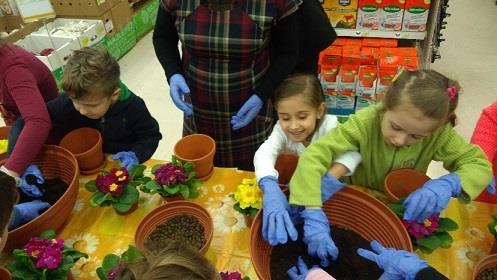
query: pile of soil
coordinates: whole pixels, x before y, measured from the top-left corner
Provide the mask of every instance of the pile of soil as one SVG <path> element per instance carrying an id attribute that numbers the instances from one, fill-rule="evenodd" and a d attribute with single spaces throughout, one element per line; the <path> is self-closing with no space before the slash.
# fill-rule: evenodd
<path id="1" fill-rule="evenodd" d="M 23 192 L 19 190 L 20 196 L 19 203 L 29 202 L 35 200 L 39 200 L 47 202 L 51 205 L 54 205 L 59 198 L 67 191 L 68 185 L 59 178 L 49 179 L 45 179 L 45 182 L 42 184 L 38 184 L 36 181 L 36 177 L 32 175 L 28 175 L 26 178 L 27 182 L 32 185 L 36 185 L 41 192 L 43 193 L 43 197 L 31 197 L 27 195 Z"/>
<path id="2" fill-rule="evenodd" d="M 332 238 L 339 250 L 339 255 L 336 261 L 332 261 L 328 267 L 320 267 L 338 280 L 355 280 L 359 279 L 364 280 L 377 280 L 383 272 L 376 264 L 359 256 L 356 252 L 357 248 L 362 248 L 370 250 L 369 242 L 356 233 L 352 231 L 334 226 L 330 226 Z M 303 234 L 303 225 L 297 225 L 296 227 L 300 237 L 295 241 L 290 241 L 285 244 L 275 246 L 272 251 L 270 263 L 271 275 L 271 280 L 288 279 L 287 270 L 296 265 L 299 255 L 303 258 L 308 267 L 321 264 L 319 258 L 313 258 L 307 255 L 307 247 L 302 240 Z"/>
<path id="3" fill-rule="evenodd" d="M 183 214 L 184 215 L 179 215 L 172 218 L 166 222 L 157 226 L 148 237 L 145 243 L 145 247 L 152 252 L 157 251 L 164 247 L 173 240 L 189 245 L 196 250 L 200 250 L 202 246 L 206 243 L 204 228 L 195 217 L 191 215 Z"/>
<path id="4" fill-rule="evenodd" d="M 476 280 L 493 280 L 497 279 L 497 267 L 493 267 L 489 268 L 484 270 L 484 271 L 477 275 Z"/>

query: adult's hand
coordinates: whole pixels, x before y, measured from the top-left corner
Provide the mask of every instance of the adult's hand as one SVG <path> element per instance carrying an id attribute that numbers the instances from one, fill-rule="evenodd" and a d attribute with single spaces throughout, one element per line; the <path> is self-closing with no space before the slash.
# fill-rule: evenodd
<path id="1" fill-rule="evenodd" d="M 187 118 L 193 114 L 193 109 L 192 104 L 185 100 L 185 94 L 189 94 L 190 90 L 184 78 L 181 74 L 174 74 L 169 80 L 170 91 L 170 95 L 176 107 L 183 111 Z"/>
<path id="2" fill-rule="evenodd" d="M 131 168 L 139 163 L 139 161 L 135 153 L 131 151 L 123 151 L 115 154 L 112 157 L 113 160 L 117 160 L 121 162 L 121 166 L 126 168 L 130 172 Z"/>
<path id="3" fill-rule="evenodd" d="M 240 109 L 234 117 L 233 115 L 231 122 L 233 130 L 237 130 L 244 127 L 254 120 L 257 115 L 262 107 L 263 103 L 261 99 L 254 93 L 244 104 Z"/>

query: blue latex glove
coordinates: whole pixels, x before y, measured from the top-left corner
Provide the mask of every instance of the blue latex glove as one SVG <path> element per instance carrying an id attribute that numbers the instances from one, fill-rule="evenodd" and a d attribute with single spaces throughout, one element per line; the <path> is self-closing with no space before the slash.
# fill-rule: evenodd
<path id="1" fill-rule="evenodd" d="M 190 90 L 184 78 L 181 74 L 174 74 L 169 80 L 170 91 L 170 95 L 176 107 L 183 111 L 187 118 L 193 114 L 193 108 L 191 104 L 185 100 L 184 95 L 190 93 Z"/>
<path id="2" fill-rule="evenodd" d="M 301 215 L 304 220 L 304 235 L 303 240 L 306 245 L 307 243 L 307 251 L 310 256 L 317 257 L 321 260 L 321 265 L 326 267 L 330 264 L 328 258 L 331 257 L 335 261 L 339 252 L 332 239 L 328 220 L 323 210 L 320 208 L 318 209 L 305 209 Z"/>
<path id="3" fill-rule="evenodd" d="M 487 188 L 487 192 L 493 195 L 495 195 L 497 192 L 495 179 L 494 177 L 490 183 Z"/>
<path id="4" fill-rule="evenodd" d="M 50 207 L 51 206 L 49 203 L 38 200 L 34 200 L 34 201 L 18 204 L 14 206 L 12 213 L 11 219 L 9 225 L 9 230 L 17 228 L 21 224 L 28 222 L 32 220 L 38 216 L 40 211 Z"/>
<path id="5" fill-rule="evenodd" d="M 131 151 L 125 152 L 127 151 L 123 151 L 117 153 L 112 156 L 112 160 L 119 161 L 121 162 L 121 166 L 126 168 L 130 172 L 131 168 L 139 163 L 139 161 L 135 153 Z"/>
<path id="6" fill-rule="evenodd" d="M 19 185 L 18 187 L 27 195 L 31 197 L 41 197 L 43 194 L 38 188 L 36 185 L 30 185 L 27 181 L 26 177 L 29 175 L 33 175 L 36 179 L 35 179 L 38 184 L 42 184 L 44 183 L 44 179 L 40 170 L 37 165 L 31 164 L 26 169 L 23 175 L 21 176 Z"/>
<path id="7" fill-rule="evenodd" d="M 404 202 L 403 205 L 406 210 L 403 218 L 406 220 L 411 221 L 423 222 L 427 218 L 439 213 L 447 207 L 451 197 L 456 197 L 460 195 L 461 189 L 460 177 L 455 173 L 450 173 L 450 174 L 442 176 L 436 179 L 432 179 L 428 181 L 419 189 L 410 194 Z"/>
<path id="8" fill-rule="evenodd" d="M 309 270 L 306 265 L 301 256 L 299 256 L 298 259 L 297 265 L 290 268 L 287 272 L 288 275 L 290 280 L 305 280 L 305 278 L 309 272 L 313 269 L 315 269 L 319 268 L 318 266 L 314 266 Z"/>
<path id="9" fill-rule="evenodd" d="M 268 241 L 270 245 L 285 244 L 288 240 L 287 236 L 289 236 L 294 241 L 298 238 L 298 234 L 288 214 L 289 205 L 286 197 L 281 190 L 278 184 L 276 177 L 270 176 L 266 176 L 259 181 L 259 185 L 263 193 L 263 223 L 262 234 L 264 239 Z"/>
<path id="10" fill-rule="evenodd" d="M 240 109 L 234 117 L 233 115 L 231 122 L 233 130 L 237 130 L 249 124 L 257 115 L 262 107 L 263 103 L 261 99 L 254 93 L 244 104 Z"/>
<path id="11" fill-rule="evenodd" d="M 327 172 L 326 172 L 321 181 L 321 196 L 323 204 L 325 202 L 329 199 L 336 193 L 345 187 L 346 185 Z"/>
<path id="12" fill-rule="evenodd" d="M 366 250 L 361 248 L 357 249 L 357 253 L 361 256 L 377 264 L 384 272 L 378 280 L 413 280 L 419 271 L 427 267 L 428 267 L 427 263 L 419 258 L 416 254 L 401 250 L 383 247 L 379 242 L 373 240 L 370 245 L 373 251 Z"/>

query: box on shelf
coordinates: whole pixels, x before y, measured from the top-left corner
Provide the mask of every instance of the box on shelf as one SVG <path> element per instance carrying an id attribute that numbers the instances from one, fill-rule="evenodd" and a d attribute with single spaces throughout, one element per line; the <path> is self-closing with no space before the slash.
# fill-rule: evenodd
<path id="1" fill-rule="evenodd" d="M 103 39 L 106 33 L 103 22 L 99 20 L 75 19 L 58 18 L 53 21 L 43 26 L 33 34 L 46 37 L 51 36 L 52 38 L 71 39 L 76 39 L 80 47 L 88 47 L 94 45 Z"/>
<path id="2" fill-rule="evenodd" d="M 419 32 L 426 31 L 426 27 L 429 13 L 430 5 L 430 0 L 406 0 L 405 7 L 404 18 L 402 26 L 402 31 L 412 31 Z"/>
<path id="3" fill-rule="evenodd" d="M 120 58 L 136 45 L 137 40 L 135 32 L 135 28 L 133 22 L 130 22 L 119 32 L 115 34 L 111 37 L 105 37 L 103 41 L 96 45 L 96 47 L 103 45 L 116 60 Z"/>
<path id="4" fill-rule="evenodd" d="M 380 18 L 380 11 L 382 0 L 359 0 L 358 4 L 357 19 L 357 24 L 356 29 L 379 30 Z"/>
<path id="5" fill-rule="evenodd" d="M 351 29 L 355 29 L 356 25 L 356 20 L 358 4 L 358 0 L 325 0 L 323 7 L 327 14 L 333 27 L 340 28 Z"/>
<path id="6" fill-rule="evenodd" d="M 0 32 L 11 32 L 5 37 L 1 38 L 10 43 L 14 43 L 28 35 L 42 26 L 44 24 L 40 21 L 38 21 L 27 23 L 23 23 L 23 22 L 20 16 L 0 16 Z"/>
<path id="7" fill-rule="evenodd" d="M 102 0 L 50 0 L 57 16 L 99 16 L 111 9 L 111 5 L 110 1 Z"/>
<path id="8" fill-rule="evenodd" d="M 78 41 L 74 39 L 66 38 L 49 38 L 45 36 L 35 35 L 37 34 L 31 34 L 20 40 L 15 43 L 17 45 L 33 53 L 37 54 L 36 57 L 46 64 L 48 68 L 52 71 L 61 67 L 65 64 L 74 50 L 78 50 L 80 47 Z M 50 49 L 54 50 L 52 52 L 46 55 L 42 55 L 41 53 Z"/>
<path id="9" fill-rule="evenodd" d="M 336 99 L 336 107 L 334 108 L 330 108 L 331 113 L 335 114 L 336 115 L 348 115 L 354 113 L 355 107 L 355 95 L 353 92 L 346 90 L 341 90 L 337 92 Z"/>
<path id="10" fill-rule="evenodd" d="M 358 80 L 356 88 L 356 96 L 364 96 L 372 98 L 375 96 L 375 93 L 377 81 L 378 70 L 376 65 L 364 65 L 359 68 Z"/>
<path id="11" fill-rule="evenodd" d="M 400 31 L 402 28 L 402 21 L 404 12 L 404 8 L 405 0 L 382 0 L 381 8 L 380 13 L 380 30 L 389 31 Z"/>
<path id="12" fill-rule="evenodd" d="M 359 111 L 359 110 L 367 107 L 376 103 L 376 101 L 373 97 L 359 96 L 356 101 L 355 108 L 355 112 Z"/>
<path id="13" fill-rule="evenodd" d="M 153 0 L 151 1 L 146 1 L 146 4 L 136 5 L 133 7 L 135 11 L 133 19 L 134 24 L 137 38 L 141 38 L 143 36 L 154 27 L 156 19 L 159 6 L 159 0 Z"/>

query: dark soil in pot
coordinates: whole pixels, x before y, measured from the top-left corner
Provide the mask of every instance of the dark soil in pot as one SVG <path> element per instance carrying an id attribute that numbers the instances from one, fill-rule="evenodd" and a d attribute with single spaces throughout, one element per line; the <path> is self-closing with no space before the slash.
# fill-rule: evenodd
<path id="1" fill-rule="evenodd" d="M 206 241 L 203 227 L 195 217 L 190 215 L 185 214 L 173 217 L 164 223 L 157 226 L 148 237 L 145 243 L 145 247 L 149 250 L 155 252 L 159 251 L 167 245 L 172 240 L 178 241 L 184 244 L 188 244 L 197 251 L 204 245 Z"/>
<path id="2" fill-rule="evenodd" d="M 476 277 L 476 280 L 493 280 L 497 279 L 497 267 L 493 267 L 486 269 L 482 272 Z"/>
<path id="3" fill-rule="evenodd" d="M 328 267 L 322 268 L 338 280 L 355 280 L 359 279 L 364 280 L 377 280 L 381 275 L 383 271 L 377 267 L 377 265 L 363 258 L 356 253 L 357 248 L 364 248 L 370 250 L 369 242 L 354 232 L 346 229 L 330 226 L 332 237 L 339 250 L 339 256 L 337 260 L 332 262 Z M 290 241 L 286 244 L 275 246 L 272 251 L 270 264 L 271 270 L 271 279 L 276 280 L 288 280 L 287 270 L 296 265 L 298 257 L 301 256 L 309 268 L 320 263 L 319 259 L 311 257 L 307 255 L 307 248 L 305 244 L 302 240 L 303 234 L 303 225 L 297 225 L 296 227 L 300 237 L 295 241 Z"/>
<path id="4" fill-rule="evenodd" d="M 26 178 L 27 182 L 32 185 L 36 185 L 44 195 L 41 197 L 31 197 L 25 194 L 21 191 L 19 191 L 20 195 L 20 199 L 19 203 L 29 202 L 35 200 L 39 200 L 47 202 L 51 205 L 55 204 L 56 201 L 67 191 L 68 185 L 59 178 L 49 179 L 45 179 L 45 183 L 41 184 L 36 183 L 35 179 L 37 179 L 32 175 L 28 175 Z"/>

